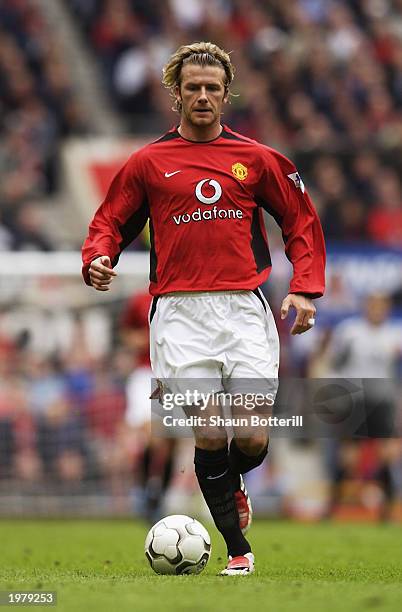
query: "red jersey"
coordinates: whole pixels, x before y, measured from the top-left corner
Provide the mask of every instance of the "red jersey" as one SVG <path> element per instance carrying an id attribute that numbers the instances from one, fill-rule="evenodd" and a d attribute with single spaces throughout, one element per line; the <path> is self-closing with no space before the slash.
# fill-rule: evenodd
<path id="1" fill-rule="evenodd" d="M 320 297 L 324 290 L 325 247 L 322 230 L 317 214 L 294 165 L 277 151 L 234 132 L 224 125 L 221 135 L 209 142 L 188 141 L 174 128 L 159 139 L 134 153 L 113 180 L 105 199 L 93 218 L 83 248 L 83 275 L 86 283 L 90 285 L 89 270 L 90 262 L 101 255 L 108 255 L 115 266 L 123 249 L 142 231 L 148 217 L 150 221 L 150 294 L 157 295 L 180 291 L 253 290 L 269 277 L 271 262 L 262 210 L 268 211 L 281 226 L 287 256 L 292 263 L 294 272 L 290 285 L 290 292 L 307 294 L 311 297 Z"/>

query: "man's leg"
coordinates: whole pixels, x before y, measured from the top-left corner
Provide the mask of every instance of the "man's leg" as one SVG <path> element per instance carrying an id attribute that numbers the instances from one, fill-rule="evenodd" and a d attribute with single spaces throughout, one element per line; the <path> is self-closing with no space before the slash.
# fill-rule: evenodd
<path id="1" fill-rule="evenodd" d="M 229 556 L 234 557 L 242 556 L 251 551 L 251 547 L 241 531 L 234 492 L 233 479 L 231 475 L 228 459 L 228 449 L 226 440 L 219 439 L 213 440 L 206 438 L 196 438 L 195 455 L 194 461 L 195 465 L 195 472 L 202 492 L 217 528 L 225 540 Z"/>
<path id="2" fill-rule="evenodd" d="M 233 438 L 230 445 L 229 460 L 230 470 L 235 491 L 235 498 L 239 519 L 239 525 L 244 535 L 247 533 L 251 525 L 253 512 L 251 500 L 245 485 L 242 475 L 248 472 L 261 464 L 266 456 L 268 445 L 268 439 L 257 439 L 249 438 L 245 439 L 241 438 L 239 439 Z"/>
<path id="3" fill-rule="evenodd" d="M 260 434 L 248 438 L 238 437 L 234 437 L 231 441 L 229 449 L 229 464 L 231 473 L 236 491 L 240 489 L 240 476 L 259 466 L 264 460 L 267 455 L 269 439 L 267 434 Z"/>
<path id="4" fill-rule="evenodd" d="M 240 418 L 242 423 L 249 423 L 240 427 L 234 427 L 234 437 L 231 442 L 229 452 L 229 465 L 235 491 L 235 498 L 239 516 L 239 521 L 243 534 L 247 533 L 251 525 L 252 519 L 252 504 L 243 480 L 242 475 L 259 466 L 264 460 L 267 454 L 269 440 L 267 427 L 260 425 L 253 425 L 252 416 L 257 415 L 266 417 L 271 411 L 270 406 L 253 406 L 254 398 L 248 393 L 248 397 L 244 397 L 241 404 L 234 403 L 231 408 L 232 417 L 236 420 Z"/>
<path id="5" fill-rule="evenodd" d="M 229 556 L 236 557 L 249 553 L 251 549 L 239 526 L 239 516 L 236 504 L 234 485 L 228 459 L 228 451 L 226 431 L 224 427 L 194 427 L 195 447 L 195 454 L 194 458 L 195 472 L 202 492 L 217 528 L 225 540 Z M 221 415 L 221 406 L 211 403 L 202 414 L 208 422 L 211 416 Z M 195 414 L 197 409 L 187 408 L 186 414 Z"/>
<path id="6" fill-rule="evenodd" d="M 173 456 L 176 440 L 172 438 L 151 438 L 149 444 L 145 452 L 147 456 L 146 471 L 143 475 L 143 486 L 146 493 L 145 497 L 146 509 L 146 517 L 151 523 L 155 523 L 161 516 L 160 512 L 164 496 L 170 483 L 172 472 Z"/>

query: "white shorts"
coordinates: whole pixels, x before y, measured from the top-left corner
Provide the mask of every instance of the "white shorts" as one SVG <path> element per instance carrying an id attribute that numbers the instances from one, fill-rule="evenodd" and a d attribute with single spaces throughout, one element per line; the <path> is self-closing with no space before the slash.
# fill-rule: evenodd
<path id="1" fill-rule="evenodd" d="M 151 391 L 152 370 L 148 367 L 139 367 L 128 377 L 126 388 L 126 406 L 125 420 L 127 424 L 133 427 L 139 427 L 151 421 L 151 400 L 149 399 Z"/>
<path id="2" fill-rule="evenodd" d="M 254 291 L 226 291 L 170 294 L 159 297 L 151 308 L 150 319 L 151 363 L 155 378 L 169 381 L 169 389 L 173 392 L 183 392 L 180 383 L 176 386 L 174 382 L 189 378 L 199 381 L 196 387 L 204 392 L 255 393 L 255 381 L 259 381 L 259 389 L 272 390 L 272 381 L 278 377 L 279 359 L 279 339 L 273 315 L 260 289 Z"/>

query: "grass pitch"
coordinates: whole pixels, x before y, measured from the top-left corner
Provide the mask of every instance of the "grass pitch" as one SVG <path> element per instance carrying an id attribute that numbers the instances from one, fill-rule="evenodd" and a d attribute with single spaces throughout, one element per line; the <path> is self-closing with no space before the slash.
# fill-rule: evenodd
<path id="1" fill-rule="evenodd" d="M 261 612 L 315 611 L 320 612 L 367 610 L 394 612 L 402 609 L 402 528 L 395 525 L 362 525 L 325 523 L 308 525 L 279 521 L 255 521 L 250 536 L 257 563 L 255 574 L 244 577 L 220 577 L 216 575 L 225 563 L 225 548 L 218 533 L 211 525 L 207 526 L 212 536 L 213 548 L 212 558 L 204 572 L 198 576 L 156 576 L 143 556 L 143 542 L 148 529 L 146 525 L 135 521 L 112 521 L 0 520 L 0 590 L 57 590 L 58 602 L 56 608 L 46 607 L 57 612 L 162 611 L 203 612 L 207 610 Z"/>

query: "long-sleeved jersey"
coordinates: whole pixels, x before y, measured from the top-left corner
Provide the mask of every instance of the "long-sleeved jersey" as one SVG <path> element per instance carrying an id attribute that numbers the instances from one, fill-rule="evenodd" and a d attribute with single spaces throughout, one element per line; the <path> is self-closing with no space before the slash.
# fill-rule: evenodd
<path id="1" fill-rule="evenodd" d="M 123 250 L 142 230 L 149 218 L 150 224 L 150 294 L 155 295 L 185 291 L 253 290 L 267 279 L 272 267 L 263 216 L 263 209 L 272 214 L 281 227 L 287 257 L 293 265 L 293 275 L 289 291 L 319 298 L 324 292 L 325 247 L 321 226 L 316 212 L 294 165 L 277 151 L 234 132 L 224 125 L 220 135 L 212 141 L 196 142 L 183 139 L 176 127 L 156 141 L 135 152 L 114 178 L 105 199 L 92 220 L 83 248 L 83 277 L 89 285 L 89 264 L 100 255 L 108 255 L 115 266 Z"/>

